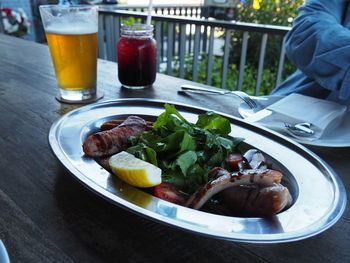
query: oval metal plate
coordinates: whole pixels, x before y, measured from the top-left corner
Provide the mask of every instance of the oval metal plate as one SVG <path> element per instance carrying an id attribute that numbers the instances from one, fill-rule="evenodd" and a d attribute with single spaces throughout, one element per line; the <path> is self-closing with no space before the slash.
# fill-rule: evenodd
<path id="1" fill-rule="evenodd" d="M 249 218 L 225 216 L 198 211 L 177 205 L 157 198 L 122 182 L 115 176 L 111 175 L 92 159 L 85 156 L 82 150 L 82 143 L 88 135 L 99 130 L 100 125 L 107 120 L 125 118 L 130 115 L 137 115 L 148 120 L 153 120 L 164 111 L 163 105 L 167 103 L 174 104 L 181 114 L 190 122 L 196 122 L 198 115 L 209 110 L 178 103 L 146 99 L 119 99 L 106 101 L 82 107 L 63 116 L 52 125 L 49 134 L 49 142 L 54 153 L 62 164 L 82 183 L 91 190 L 117 205 L 153 220 L 196 233 L 212 237 L 234 241 L 261 243 L 274 243 L 300 240 L 318 234 L 333 225 L 340 217 L 345 209 L 346 201 L 346 194 L 345 189 L 340 179 L 330 167 L 316 155 L 304 147 L 278 134 L 258 126 L 247 123 L 242 120 L 226 114 L 217 112 L 230 120 L 232 131 L 230 135 L 245 138 L 245 143 L 264 152 L 268 158 L 273 168 L 280 169 L 284 174 L 284 181 L 290 188 L 295 201 L 291 208 L 275 216 L 267 218 Z"/>

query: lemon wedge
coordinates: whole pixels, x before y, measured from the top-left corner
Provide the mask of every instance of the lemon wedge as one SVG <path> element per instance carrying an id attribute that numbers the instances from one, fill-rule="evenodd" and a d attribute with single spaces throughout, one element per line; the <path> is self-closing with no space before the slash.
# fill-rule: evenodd
<path id="1" fill-rule="evenodd" d="M 133 186 L 140 187 L 151 187 L 157 185 L 161 183 L 161 169 L 152 164 L 135 157 L 136 156 L 123 151 L 110 157 L 109 162 L 110 167 L 113 173 L 119 177 L 123 181 Z"/>

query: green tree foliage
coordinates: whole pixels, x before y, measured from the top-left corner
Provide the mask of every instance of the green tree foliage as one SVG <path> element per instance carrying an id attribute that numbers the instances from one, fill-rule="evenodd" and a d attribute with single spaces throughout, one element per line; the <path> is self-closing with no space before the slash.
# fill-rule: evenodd
<path id="1" fill-rule="evenodd" d="M 298 7 L 302 5 L 303 0 L 264 0 L 260 1 L 260 9 L 254 9 L 253 4 L 254 0 L 247 0 L 244 4 L 237 6 L 236 20 L 242 22 L 247 22 L 252 23 L 285 26 L 291 26 L 294 17 L 296 17 Z M 268 43 L 265 58 L 265 67 L 272 68 L 276 68 L 279 60 L 275 58 L 280 54 L 280 50 L 283 39 L 283 37 L 278 35 L 269 35 Z M 256 64 L 259 57 L 262 34 L 258 33 L 251 33 L 249 37 L 248 55 L 247 53 L 248 64 Z M 240 50 L 242 45 L 242 33 L 237 31 L 232 33 L 231 42 L 232 47 L 230 57 L 230 62 L 239 65 L 240 53 L 236 50 Z M 290 74 L 290 71 L 285 73 Z M 293 67 L 287 66 L 287 67 L 291 68 Z"/>
<path id="2" fill-rule="evenodd" d="M 237 5 L 236 18 L 237 21 L 257 23 L 262 24 L 279 25 L 290 26 L 294 17 L 296 17 L 297 13 L 297 9 L 303 4 L 304 0 L 264 0 L 260 1 L 260 9 L 254 9 L 253 4 L 254 0 L 246 0 L 244 4 Z"/>

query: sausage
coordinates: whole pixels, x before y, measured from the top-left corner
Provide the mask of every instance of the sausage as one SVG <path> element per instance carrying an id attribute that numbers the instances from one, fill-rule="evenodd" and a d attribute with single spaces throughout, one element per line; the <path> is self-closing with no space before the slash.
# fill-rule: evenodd
<path id="1" fill-rule="evenodd" d="M 247 185 L 256 184 L 262 187 L 272 186 L 280 183 L 283 175 L 278 171 L 267 169 L 256 169 L 244 170 L 239 172 L 235 172 L 231 173 L 226 170 L 222 168 L 215 168 L 209 172 L 209 178 L 213 178 L 209 182 L 195 192 L 189 199 L 186 205 L 188 207 L 196 209 L 200 209 L 210 198 L 219 192 L 231 187 L 242 185 Z"/>
<path id="2" fill-rule="evenodd" d="M 85 154 L 91 157 L 100 157 L 114 154 L 126 149 L 130 144 L 130 137 L 134 136 L 138 136 L 145 131 L 147 125 L 145 120 L 139 117 L 135 116 L 129 116 L 124 122 L 112 129 L 104 131 L 99 132 L 91 135 L 84 141 L 83 146 L 83 150 Z"/>
<path id="3" fill-rule="evenodd" d="M 263 187 L 258 186 L 260 185 L 242 185 L 229 188 L 221 192 L 221 197 L 224 204 L 232 210 L 236 214 L 244 216 L 270 216 L 276 214 L 289 207 L 292 203 L 292 198 L 287 188 L 280 184 L 275 184 L 271 186 Z"/>
<path id="4" fill-rule="evenodd" d="M 100 126 L 101 131 L 109 130 L 118 126 L 124 122 L 123 120 L 109 120 L 107 121 L 101 125 L 101 128 Z M 151 130 L 152 128 L 153 122 L 147 121 L 146 120 L 147 127 L 146 125 L 146 130 Z"/>

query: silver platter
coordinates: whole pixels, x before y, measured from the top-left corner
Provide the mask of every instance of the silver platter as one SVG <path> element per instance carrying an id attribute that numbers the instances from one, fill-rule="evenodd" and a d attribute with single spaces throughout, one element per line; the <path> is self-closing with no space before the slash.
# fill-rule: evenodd
<path id="1" fill-rule="evenodd" d="M 332 169 L 314 153 L 289 139 L 266 129 L 247 123 L 242 120 L 223 113 L 218 112 L 230 120 L 232 131 L 230 136 L 245 137 L 245 145 L 256 148 L 264 152 L 271 167 L 284 173 L 284 185 L 288 186 L 294 199 L 293 207 L 275 216 L 267 218 L 249 218 L 225 216 L 195 210 L 180 206 L 157 198 L 138 189 L 125 184 L 102 168 L 95 160 L 84 156 L 82 149 L 82 143 L 88 135 L 99 130 L 100 125 L 104 122 L 111 119 L 123 119 L 130 115 L 137 115 L 148 120 L 153 120 L 164 111 L 163 105 L 167 103 L 174 104 L 181 114 L 191 122 L 196 122 L 198 115 L 209 110 L 177 103 L 146 99 L 119 99 L 100 102 L 82 107 L 63 116 L 52 125 L 49 134 L 49 142 L 54 153 L 62 164 L 86 187 L 113 203 L 152 220 L 164 223 L 178 228 L 207 236 L 234 241 L 258 243 L 274 243 L 301 240 L 315 235 L 329 228 L 341 217 L 346 205 L 346 193 L 342 182 Z"/>

